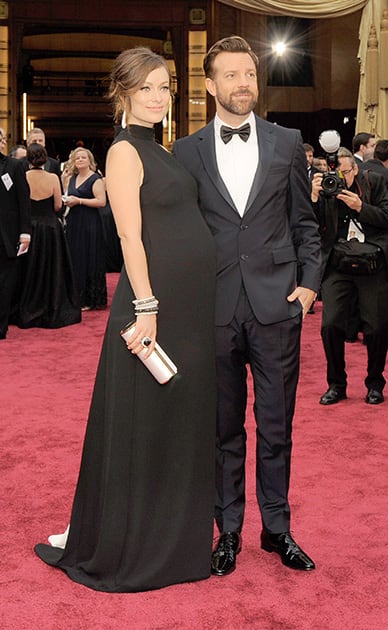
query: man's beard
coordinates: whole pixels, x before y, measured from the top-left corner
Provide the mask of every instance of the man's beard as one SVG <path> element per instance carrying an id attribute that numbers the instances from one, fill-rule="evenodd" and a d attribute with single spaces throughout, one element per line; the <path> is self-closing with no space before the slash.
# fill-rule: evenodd
<path id="1" fill-rule="evenodd" d="M 232 114 L 241 116 L 249 114 L 253 110 L 257 103 L 257 97 L 249 91 L 240 91 L 239 94 L 250 95 L 250 101 L 245 101 L 243 102 L 234 100 L 234 96 L 232 93 L 229 97 L 228 100 L 224 100 L 223 97 L 218 94 L 217 99 L 220 105 L 227 111 Z"/>

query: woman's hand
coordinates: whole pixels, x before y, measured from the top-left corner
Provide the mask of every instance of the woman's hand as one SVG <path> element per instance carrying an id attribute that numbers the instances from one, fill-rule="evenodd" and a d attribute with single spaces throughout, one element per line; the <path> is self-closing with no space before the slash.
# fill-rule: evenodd
<path id="1" fill-rule="evenodd" d="M 67 196 L 65 204 L 65 205 L 71 208 L 76 205 L 78 205 L 82 204 L 82 199 L 73 195 Z"/>
<path id="2" fill-rule="evenodd" d="M 143 356 L 145 358 L 149 357 L 154 349 L 156 339 L 157 323 L 157 319 L 156 315 L 137 315 L 134 333 L 132 334 L 127 342 L 128 349 L 134 354 L 138 354 L 146 348 L 146 351 Z M 151 342 L 148 346 L 143 342 L 151 338 Z"/>

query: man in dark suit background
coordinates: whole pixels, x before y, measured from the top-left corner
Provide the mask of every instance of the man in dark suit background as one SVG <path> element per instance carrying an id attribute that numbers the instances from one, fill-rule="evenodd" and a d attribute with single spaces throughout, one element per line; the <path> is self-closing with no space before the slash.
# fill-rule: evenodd
<path id="1" fill-rule="evenodd" d="M 368 132 L 359 132 L 353 137 L 352 142 L 352 149 L 353 153 L 358 165 L 373 157 L 374 150 L 376 143 L 375 135 Z"/>
<path id="2" fill-rule="evenodd" d="M 234 36 L 218 41 L 208 52 L 204 62 L 207 90 L 215 98 L 216 116 L 205 128 L 174 143 L 175 156 L 192 174 L 198 182 L 200 207 L 216 241 L 218 262 L 216 312 L 217 378 L 218 384 L 216 521 L 221 535 L 212 557 L 212 574 L 222 576 L 234 571 L 237 553 L 241 550 L 241 532 L 244 519 L 246 434 L 244 427 L 247 401 L 246 364 L 250 364 L 255 386 L 255 414 L 257 425 L 257 496 L 262 518 L 261 547 L 267 551 L 279 553 L 284 564 L 295 569 L 314 570 L 314 563 L 293 540 L 290 533 L 290 508 L 288 500 L 291 450 L 291 430 L 299 368 L 301 322 L 316 296 L 320 279 L 320 239 L 310 203 L 305 155 L 300 132 L 266 122 L 252 113 L 258 98 L 257 68 L 258 59 L 245 40 Z"/>
<path id="3" fill-rule="evenodd" d="M 313 178 L 313 176 L 318 170 L 314 165 L 314 149 L 312 145 L 308 143 L 303 143 L 303 147 L 305 151 L 306 159 L 307 172 L 308 178 L 310 185 Z"/>
<path id="4" fill-rule="evenodd" d="M 17 256 L 26 253 L 29 247 L 31 230 L 30 199 L 30 193 L 24 170 L 20 160 L 3 155 L 5 134 L 4 130 L 0 128 L 0 226 L 0 339 L 6 339 L 11 302 L 17 276 Z"/>
<path id="5" fill-rule="evenodd" d="M 45 147 L 45 134 L 43 130 L 36 127 L 31 129 L 28 133 L 26 143 L 27 147 L 34 143 L 40 144 L 41 146 Z M 59 161 L 51 157 L 47 157 L 49 158 L 44 166 L 44 170 L 54 173 L 58 175 L 59 179 L 61 179 L 61 172 L 60 165 Z M 25 171 L 29 170 L 29 164 L 26 156 L 22 161 Z"/>
<path id="6" fill-rule="evenodd" d="M 377 172 L 382 175 L 388 189 L 388 139 L 382 139 L 377 141 L 374 151 L 373 157 L 362 163 L 358 164 L 359 170 L 371 170 Z"/>

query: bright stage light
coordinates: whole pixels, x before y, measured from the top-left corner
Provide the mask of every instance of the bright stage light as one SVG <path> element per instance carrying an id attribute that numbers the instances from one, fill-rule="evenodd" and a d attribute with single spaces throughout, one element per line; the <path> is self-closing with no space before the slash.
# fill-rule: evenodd
<path id="1" fill-rule="evenodd" d="M 280 41 L 274 43 L 272 47 L 273 51 L 277 56 L 281 56 L 286 52 L 287 46 L 284 42 Z"/>

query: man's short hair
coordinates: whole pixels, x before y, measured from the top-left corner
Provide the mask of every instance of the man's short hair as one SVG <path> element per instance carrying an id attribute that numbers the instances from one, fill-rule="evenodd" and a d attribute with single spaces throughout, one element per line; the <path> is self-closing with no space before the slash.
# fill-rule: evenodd
<path id="1" fill-rule="evenodd" d="M 9 157 L 13 157 L 14 158 L 17 156 L 18 150 L 22 150 L 21 149 L 25 152 L 27 149 L 25 145 L 18 144 L 18 145 L 13 146 L 9 152 Z"/>
<path id="2" fill-rule="evenodd" d="M 370 139 L 375 137 L 375 135 L 367 132 L 360 132 L 353 137 L 352 144 L 353 153 L 355 153 L 359 152 L 361 145 L 367 145 Z"/>
<path id="3" fill-rule="evenodd" d="M 382 139 L 377 141 L 374 151 L 374 158 L 375 158 L 383 162 L 387 160 L 388 160 L 388 139 Z"/>
<path id="4" fill-rule="evenodd" d="M 214 60 L 221 52 L 244 53 L 248 53 L 254 63 L 257 72 L 258 72 L 259 60 L 247 41 L 241 37 L 237 36 L 230 36 L 219 40 L 214 44 L 211 47 L 208 51 L 204 59 L 203 66 L 206 78 L 214 79 Z"/>
<path id="5" fill-rule="evenodd" d="M 345 147 L 339 147 L 337 154 L 337 158 L 348 158 L 350 161 L 351 166 L 353 167 L 357 165 L 357 161 L 356 159 L 350 150 Z"/>
<path id="6" fill-rule="evenodd" d="M 341 146 L 340 146 L 338 150 L 337 155 L 339 157 L 354 157 L 351 151 L 345 147 Z"/>
<path id="7" fill-rule="evenodd" d="M 43 130 L 39 128 L 35 127 L 34 127 L 28 132 L 27 137 L 27 142 L 29 142 L 35 135 L 40 134 L 38 135 L 43 134 L 44 137 L 45 135 L 45 134 Z"/>

